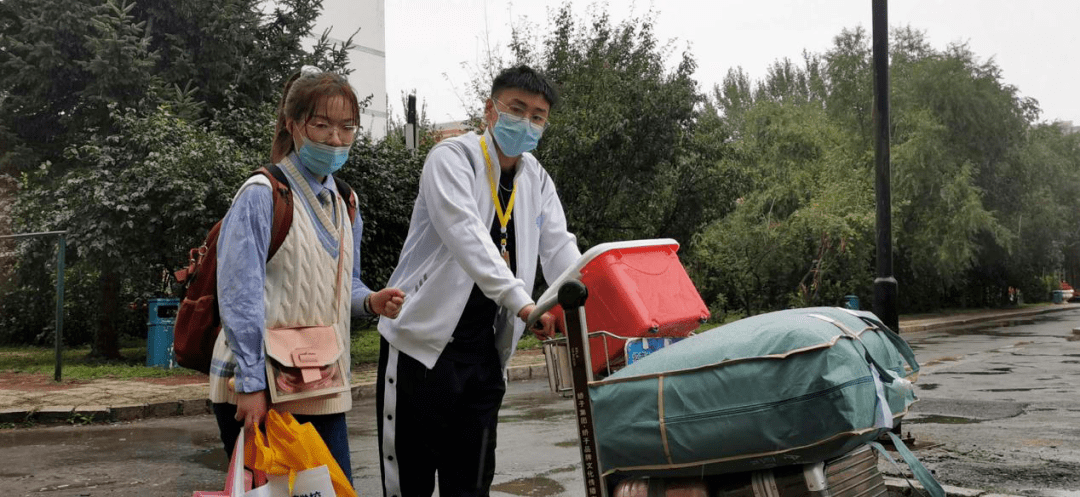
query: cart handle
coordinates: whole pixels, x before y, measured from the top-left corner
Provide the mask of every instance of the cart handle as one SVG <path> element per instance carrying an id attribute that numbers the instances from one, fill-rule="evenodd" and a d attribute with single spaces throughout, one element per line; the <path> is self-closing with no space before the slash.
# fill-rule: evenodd
<path id="1" fill-rule="evenodd" d="M 547 291 L 537 303 L 532 312 L 528 315 L 526 323 L 526 329 L 531 329 L 536 326 L 541 316 L 555 307 L 558 303 L 557 294 L 549 296 Z"/>
<path id="2" fill-rule="evenodd" d="M 558 304 L 558 296 L 559 290 L 567 281 L 581 281 L 581 270 L 592 260 L 602 254 L 611 250 L 666 245 L 674 245 L 677 249 L 679 245 L 674 239 L 666 238 L 664 239 L 652 239 L 602 243 L 592 247 L 583 254 L 554 281 L 550 285 L 538 300 L 534 309 L 529 315 L 526 321 L 526 329 L 531 329 L 539 318 Z"/>

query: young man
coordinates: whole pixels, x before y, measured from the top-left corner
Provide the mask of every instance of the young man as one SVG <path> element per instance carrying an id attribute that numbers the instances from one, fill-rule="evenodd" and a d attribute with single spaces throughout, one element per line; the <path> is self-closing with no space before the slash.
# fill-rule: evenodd
<path id="1" fill-rule="evenodd" d="M 397 266 L 387 285 L 408 293 L 397 320 L 382 319 L 378 326 L 382 336 L 377 393 L 381 462 L 385 497 L 432 496 L 436 471 L 442 497 L 487 495 L 494 475 L 497 415 L 505 390 L 505 368 L 524 329 L 525 320 L 535 307 L 531 297 L 539 258 L 546 280 L 553 281 L 580 256 L 575 237 L 567 231 L 565 215 L 550 176 L 529 152 L 535 148 L 558 97 L 548 80 L 525 65 L 504 70 L 493 82 L 490 98 L 485 102 L 485 130 L 440 142 L 427 155 L 408 234 Z M 535 334 L 545 337 L 553 336 L 553 316 L 545 313 Z"/>

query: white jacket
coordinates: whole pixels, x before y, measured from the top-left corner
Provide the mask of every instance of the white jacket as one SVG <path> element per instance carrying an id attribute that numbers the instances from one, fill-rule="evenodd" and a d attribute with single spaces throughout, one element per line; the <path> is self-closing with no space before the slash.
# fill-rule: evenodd
<path id="1" fill-rule="evenodd" d="M 538 257 L 547 281 L 553 281 L 580 256 L 575 236 L 567 231 L 566 218 L 551 177 L 530 153 L 522 154 L 516 168 L 516 198 L 511 220 L 514 224 L 517 278 L 509 269 L 499 254 L 490 233 L 495 214 L 485 160 L 479 144 L 480 134 L 472 133 L 440 142 L 429 152 L 424 165 L 408 234 L 397 265 L 386 286 L 402 289 L 406 295 L 400 314 L 396 319 L 381 318 L 378 327 L 380 333 L 391 345 L 432 369 L 453 334 L 474 283 L 500 306 L 496 327 L 496 341 L 504 369 L 524 329 L 524 324 L 515 314 L 531 302 Z M 501 174 L 494 143 L 490 132 L 484 133 L 497 183 Z"/>

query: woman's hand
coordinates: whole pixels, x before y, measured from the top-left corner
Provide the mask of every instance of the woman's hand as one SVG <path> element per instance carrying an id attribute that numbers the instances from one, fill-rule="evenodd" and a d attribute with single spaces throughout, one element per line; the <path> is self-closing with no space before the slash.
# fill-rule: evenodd
<path id="1" fill-rule="evenodd" d="M 371 312 L 393 319 L 397 317 L 399 313 L 404 300 L 405 292 L 395 288 L 385 288 L 377 292 L 374 292 L 368 296 L 368 304 Z"/>
<path id="2" fill-rule="evenodd" d="M 257 392 L 237 394 L 237 409 L 235 419 L 244 422 L 245 437 L 249 438 L 254 436 L 253 427 L 263 423 L 266 417 L 268 409 L 267 390 L 262 390 Z"/>

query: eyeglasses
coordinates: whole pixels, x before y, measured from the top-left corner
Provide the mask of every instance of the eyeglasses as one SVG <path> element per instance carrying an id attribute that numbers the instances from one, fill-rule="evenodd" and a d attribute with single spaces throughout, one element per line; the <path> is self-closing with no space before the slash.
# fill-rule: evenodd
<path id="1" fill-rule="evenodd" d="M 499 100 L 494 100 L 497 102 L 507 108 L 509 114 L 519 119 L 527 121 L 536 131 L 541 132 L 545 130 L 548 124 L 547 116 L 536 114 L 528 115 L 526 109 L 519 105 L 509 105 Z"/>
<path id="2" fill-rule="evenodd" d="M 359 130 L 359 126 L 353 124 L 333 123 L 327 119 L 320 117 L 313 117 L 307 122 L 308 136 L 318 142 L 324 142 L 329 139 L 332 133 L 336 131 L 340 140 L 345 143 L 350 143 L 354 141 Z"/>

